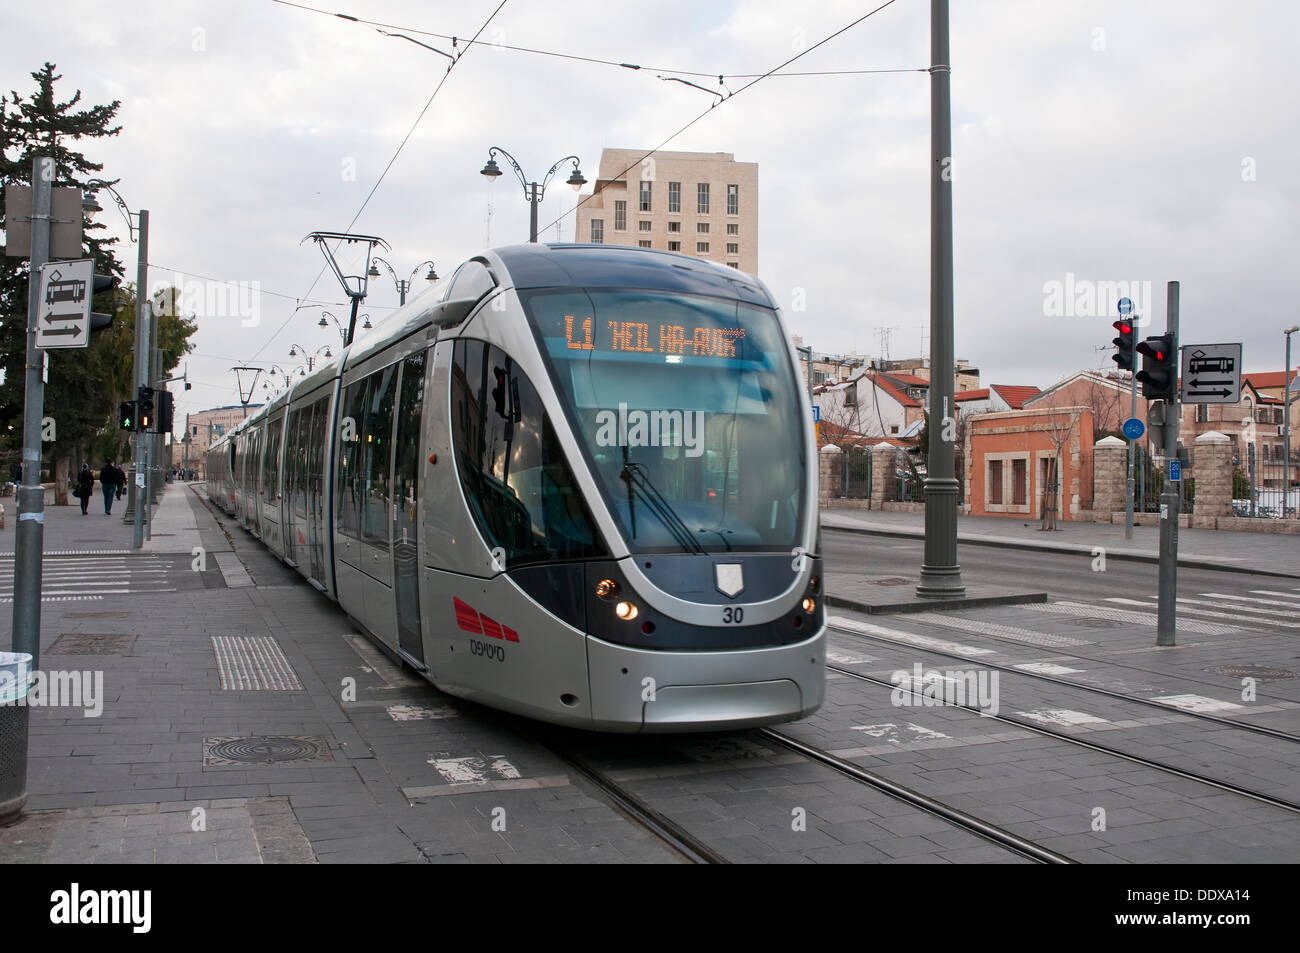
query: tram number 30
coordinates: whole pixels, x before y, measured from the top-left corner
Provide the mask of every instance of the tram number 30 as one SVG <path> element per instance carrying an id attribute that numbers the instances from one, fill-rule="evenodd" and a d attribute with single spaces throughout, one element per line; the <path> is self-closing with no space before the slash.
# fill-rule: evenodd
<path id="1" fill-rule="evenodd" d="M 744 611 L 743 607 L 724 607 L 722 613 L 722 620 L 724 624 L 737 624 L 743 622 Z"/>

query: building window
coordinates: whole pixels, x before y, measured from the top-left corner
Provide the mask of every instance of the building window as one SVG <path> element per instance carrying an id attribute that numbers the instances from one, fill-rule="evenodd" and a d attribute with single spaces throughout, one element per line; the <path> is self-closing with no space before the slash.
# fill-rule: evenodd
<path id="1" fill-rule="evenodd" d="M 705 222 L 697 223 L 697 233 L 703 234 L 707 234 L 710 230 L 709 223 Z"/>
<path id="2" fill-rule="evenodd" d="M 603 243 L 603 219 L 591 219 L 591 236 L 590 243 L 597 244 Z"/>
<path id="3" fill-rule="evenodd" d="M 614 204 L 615 208 L 614 229 L 620 231 L 626 230 L 626 210 L 627 204 L 626 200 L 616 200 Z"/>
<path id="4" fill-rule="evenodd" d="M 1027 501 L 1027 461 L 1023 459 L 1012 460 L 1012 477 L 1013 505 L 1025 505 Z"/>
<path id="5" fill-rule="evenodd" d="M 727 253 L 734 255 L 738 254 L 738 243 L 727 243 Z"/>
<path id="6" fill-rule="evenodd" d="M 739 269 L 739 262 L 727 262 L 728 267 Z"/>
<path id="7" fill-rule="evenodd" d="M 709 253 L 709 242 L 697 242 L 697 252 L 702 253 Z"/>
<path id="8" fill-rule="evenodd" d="M 697 212 L 700 214 L 708 214 L 710 211 L 710 187 L 709 183 L 699 183 L 697 186 Z"/>
<path id="9" fill-rule="evenodd" d="M 1196 407 L 1196 415 L 1195 420 L 1199 423 L 1205 423 L 1209 421 L 1209 404 L 1198 404 Z"/>
<path id="10" fill-rule="evenodd" d="M 681 248 L 681 241 L 668 241 L 668 250 L 680 252 Z"/>
<path id="11" fill-rule="evenodd" d="M 739 230 L 738 232 L 739 227 L 737 223 L 728 223 L 726 227 L 728 235 L 739 235 Z"/>
<path id="12" fill-rule="evenodd" d="M 644 180 L 640 182 L 640 211 L 644 212 L 648 212 L 652 210 L 652 182 Z"/>
<path id="13" fill-rule="evenodd" d="M 649 248 L 653 246 L 650 240 L 638 240 L 638 246 L 644 248 Z"/>
<path id="14" fill-rule="evenodd" d="M 668 187 L 668 213 L 680 213 L 681 209 L 681 182 L 669 182 Z"/>
<path id="15" fill-rule="evenodd" d="M 990 505 L 1001 505 L 1003 500 L 1003 462 L 999 460 L 988 461 L 988 500 Z"/>
<path id="16" fill-rule="evenodd" d="M 738 215 L 738 185 L 730 183 L 727 187 L 727 215 Z"/>
<path id="17" fill-rule="evenodd" d="M 668 232 L 681 232 L 681 221 L 669 221 L 668 224 Z"/>
<path id="18" fill-rule="evenodd" d="M 639 231 L 643 232 L 652 231 L 652 223 L 648 220 L 640 220 L 638 223 L 638 227 Z"/>

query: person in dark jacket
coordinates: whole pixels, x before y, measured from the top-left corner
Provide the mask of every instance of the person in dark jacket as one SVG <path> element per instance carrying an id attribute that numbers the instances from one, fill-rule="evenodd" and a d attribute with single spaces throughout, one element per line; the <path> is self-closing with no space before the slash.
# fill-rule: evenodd
<path id="1" fill-rule="evenodd" d="M 120 490 L 119 477 L 120 472 L 112 460 L 108 460 L 99 475 L 103 497 L 106 516 L 111 514 L 111 508 L 113 500 Z"/>
<path id="2" fill-rule="evenodd" d="M 82 516 L 88 513 L 88 504 L 93 492 L 94 480 L 94 475 L 87 463 L 83 465 L 78 477 L 78 485 L 75 495 L 80 499 Z"/>

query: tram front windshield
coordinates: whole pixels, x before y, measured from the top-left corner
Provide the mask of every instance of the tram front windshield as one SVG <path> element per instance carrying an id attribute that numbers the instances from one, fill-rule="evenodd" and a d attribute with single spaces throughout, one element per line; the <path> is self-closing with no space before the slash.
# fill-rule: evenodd
<path id="1" fill-rule="evenodd" d="M 801 543 L 805 478 L 803 419 L 794 372 L 775 312 L 740 301 L 663 292 L 565 290 L 520 294 L 566 411 L 605 500 L 633 552 L 709 552 L 790 549 Z"/>

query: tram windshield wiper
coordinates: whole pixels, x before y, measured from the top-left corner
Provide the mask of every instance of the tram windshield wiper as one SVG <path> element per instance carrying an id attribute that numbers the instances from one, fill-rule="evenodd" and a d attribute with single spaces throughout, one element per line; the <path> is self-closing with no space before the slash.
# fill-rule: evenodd
<path id="1" fill-rule="evenodd" d="M 626 460 L 619 477 L 628 485 L 630 502 L 634 491 L 639 491 L 645 499 L 651 510 L 677 541 L 682 548 L 704 556 L 705 550 L 693 536 L 688 526 L 675 511 L 669 502 L 653 485 L 647 476 L 642 465 Z M 635 524 L 633 515 L 633 528 Z"/>

